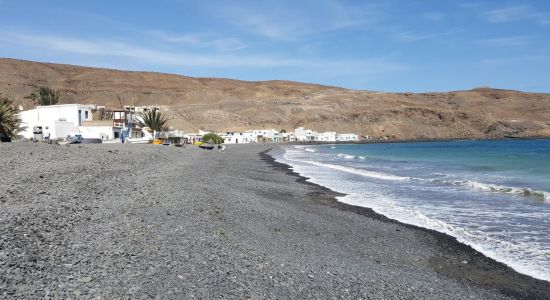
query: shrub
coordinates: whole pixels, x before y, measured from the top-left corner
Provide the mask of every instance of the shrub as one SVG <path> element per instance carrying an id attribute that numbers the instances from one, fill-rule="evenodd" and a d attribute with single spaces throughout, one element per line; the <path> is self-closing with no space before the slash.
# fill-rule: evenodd
<path id="1" fill-rule="evenodd" d="M 0 98 L 0 137 L 3 140 L 11 140 L 11 138 L 18 138 L 17 134 L 22 130 L 21 123 L 18 113 L 17 109 L 13 106 L 13 102 L 6 98 Z"/>
<path id="2" fill-rule="evenodd" d="M 220 144 L 224 143 L 224 139 L 220 136 L 214 133 L 208 133 L 203 136 L 202 140 L 207 143 L 214 144 Z"/>

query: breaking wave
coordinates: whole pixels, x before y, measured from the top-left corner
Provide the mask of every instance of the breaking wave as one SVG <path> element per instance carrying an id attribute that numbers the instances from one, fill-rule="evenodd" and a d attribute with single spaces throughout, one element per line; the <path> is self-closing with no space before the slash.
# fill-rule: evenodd
<path id="1" fill-rule="evenodd" d="M 466 180 L 464 181 L 450 181 L 444 180 L 436 179 L 431 181 L 432 183 L 449 185 L 454 186 L 460 186 L 467 187 L 480 192 L 486 192 L 497 193 L 510 194 L 525 197 L 532 198 L 543 201 L 546 203 L 550 203 L 550 192 L 533 190 L 529 188 L 513 187 L 506 186 L 494 184 L 484 183 L 473 181 Z"/>
<path id="2" fill-rule="evenodd" d="M 337 157 L 348 159 L 354 159 L 355 157 L 356 156 L 345 154 L 340 154 L 342 153 L 336 155 L 339 156 Z"/>
<path id="3" fill-rule="evenodd" d="M 384 173 L 371 171 L 345 166 L 333 164 L 326 163 L 322 163 L 317 161 L 310 161 L 304 160 L 302 162 L 317 166 L 322 167 L 328 168 L 344 172 L 363 176 L 373 178 L 385 180 L 389 180 L 400 181 L 410 180 L 410 177 L 406 177 L 400 176 Z"/>

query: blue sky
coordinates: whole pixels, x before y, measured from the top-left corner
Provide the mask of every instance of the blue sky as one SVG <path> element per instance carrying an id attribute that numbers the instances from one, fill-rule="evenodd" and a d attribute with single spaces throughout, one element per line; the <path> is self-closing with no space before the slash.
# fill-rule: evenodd
<path id="1" fill-rule="evenodd" d="M 388 0 L 370 1 L 319 0 L 313 1 L 188 1 L 182 0 L 160 1 L 40 1 L 0 0 L 0 57 L 122 69 L 164 72 L 201 77 L 222 77 L 247 80 L 281 79 L 324 84 L 357 89 L 400 92 L 444 91 L 468 89 L 482 86 L 544 92 L 550 92 L 550 0 L 531 1 Z"/>

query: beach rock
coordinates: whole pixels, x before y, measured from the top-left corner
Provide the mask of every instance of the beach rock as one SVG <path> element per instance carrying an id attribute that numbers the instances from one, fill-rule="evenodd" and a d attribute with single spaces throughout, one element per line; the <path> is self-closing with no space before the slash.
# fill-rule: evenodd
<path id="1" fill-rule="evenodd" d="M 3 146 L 0 164 L 2 175 L 0 199 L 5 199 L 0 208 L 0 298 L 17 299 L 101 298 L 106 299 L 135 298 L 223 298 L 300 299 L 304 298 L 427 299 L 504 299 L 519 295 L 525 298 L 544 298 L 548 286 L 527 279 L 470 251 L 433 233 L 386 221 L 329 200 L 337 194 L 288 174 L 286 167 L 271 164 L 258 154 L 270 146 L 257 145 L 229 148 L 224 156 L 192 148 L 156 147 L 149 145 L 85 145 L 78 147 L 52 147 L 39 143 L 13 143 Z M 484 278 L 498 278 L 501 283 L 481 282 Z M 47 162 L 40 165 L 41 179 L 36 173 L 36 166 L 42 159 Z M 22 160 L 19 156 L 30 152 L 35 154 Z M 124 155 L 105 155 L 110 150 Z M 5 164 L 15 160 L 17 167 Z"/>

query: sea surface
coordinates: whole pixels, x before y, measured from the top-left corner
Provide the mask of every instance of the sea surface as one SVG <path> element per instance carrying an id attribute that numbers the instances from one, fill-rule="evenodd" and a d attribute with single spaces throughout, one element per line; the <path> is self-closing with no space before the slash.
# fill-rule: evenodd
<path id="1" fill-rule="evenodd" d="M 339 198 L 341 202 L 371 208 L 376 212 L 398 221 L 434 230 L 448 234 L 488 256 L 512 267 L 517 271 L 550 282 L 550 140 L 504 140 L 500 141 L 462 141 L 309 146 L 305 145 L 290 146 L 271 153 L 277 161 L 290 165 L 294 171 L 306 177 L 311 181 L 347 195 Z"/>

